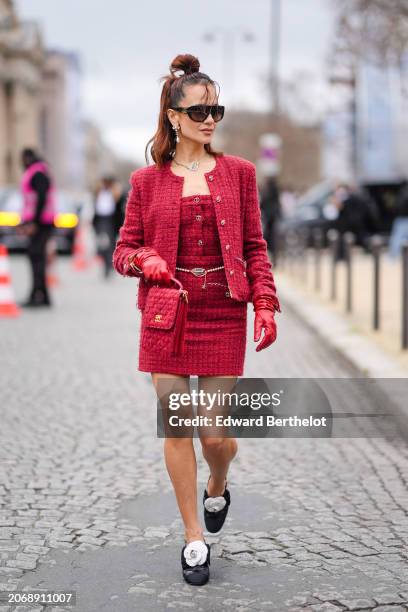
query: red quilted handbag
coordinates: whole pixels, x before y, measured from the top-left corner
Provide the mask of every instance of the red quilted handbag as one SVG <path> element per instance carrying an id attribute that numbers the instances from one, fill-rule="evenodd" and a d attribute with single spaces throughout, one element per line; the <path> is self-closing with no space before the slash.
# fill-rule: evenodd
<path id="1" fill-rule="evenodd" d="M 179 287 L 152 286 L 149 290 L 143 312 L 144 323 L 145 327 L 153 330 L 161 330 L 165 333 L 157 333 L 153 332 L 152 340 L 157 342 L 157 348 L 163 350 L 170 350 L 172 355 L 177 356 L 181 354 L 184 350 L 184 336 L 187 317 L 188 301 L 188 291 L 183 289 L 181 282 L 173 276 L 172 279 Z"/>

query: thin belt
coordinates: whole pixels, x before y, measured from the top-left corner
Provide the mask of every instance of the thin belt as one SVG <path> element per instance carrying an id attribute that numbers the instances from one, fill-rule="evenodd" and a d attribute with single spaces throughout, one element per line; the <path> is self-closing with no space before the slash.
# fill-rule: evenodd
<path id="1" fill-rule="evenodd" d="M 205 275 L 209 272 L 216 271 L 224 268 L 223 264 L 222 266 L 206 269 L 202 267 L 197 267 L 190 269 L 183 268 L 179 267 L 176 266 L 176 269 L 181 271 L 190 272 L 196 276 L 196 277 L 200 277 Z"/>

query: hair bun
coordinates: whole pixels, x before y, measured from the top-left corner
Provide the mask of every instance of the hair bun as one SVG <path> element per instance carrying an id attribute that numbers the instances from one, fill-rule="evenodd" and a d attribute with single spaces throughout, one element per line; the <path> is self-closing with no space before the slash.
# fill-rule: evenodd
<path id="1" fill-rule="evenodd" d="M 190 74 L 194 73 L 199 72 L 200 64 L 199 60 L 194 56 L 190 54 L 181 54 L 176 57 L 172 62 L 170 66 L 170 71 L 172 75 L 177 76 L 181 76 L 180 73 L 185 74 Z"/>

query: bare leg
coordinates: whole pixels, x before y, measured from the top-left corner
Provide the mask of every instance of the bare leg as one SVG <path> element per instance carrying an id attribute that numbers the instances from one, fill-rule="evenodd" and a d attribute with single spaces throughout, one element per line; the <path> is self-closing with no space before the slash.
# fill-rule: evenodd
<path id="1" fill-rule="evenodd" d="M 207 427 L 199 428 L 199 432 L 203 455 L 209 466 L 211 475 L 207 489 L 209 496 L 219 496 L 223 494 L 225 489 L 225 483 L 230 463 L 236 454 L 238 447 L 236 438 L 226 437 L 225 428 L 213 426 L 214 427 Z M 199 388 L 204 390 L 207 393 L 215 393 L 218 391 L 226 393 L 231 392 L 238 378 L 234 376 L 229 376 L 221 377 L 217 376 L 215 377 L 199 377 Z M 211 411 L 206 411 L 205 407 L 199 406 L 197 414 L 209 414 L 213 416 L 217 414 L 226 414 L 226 409 L 219 405 L 215 405 Z"/>
<path id="2" fill-rule="evenodd" d="M 196 540 L 203 540 L 203 531 L 197 515 L 197 466 L 192 437 L 165 437 L 164 442 L 164 453 L 166 465 L 175 493 L 178 505 L 183 521 L 185 529 L 185 539 L 187 543 Z M 165 411 L 169 393 L 190 393 L 189 376 L 179 376 L 170 374 L 152 373 L 152 380 L 160 399 L 163 410 Z M 192 416 L 191 404 L 182 415 Z"/>

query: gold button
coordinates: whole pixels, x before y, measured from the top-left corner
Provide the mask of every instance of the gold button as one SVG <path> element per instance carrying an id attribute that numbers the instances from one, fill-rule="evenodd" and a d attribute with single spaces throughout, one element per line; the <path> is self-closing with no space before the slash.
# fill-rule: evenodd
<path id="1" fill-rule="evenodd" d="M 225 219 L 222 219 L 220 222 L 221 225 L 225 225 L 226 222 Z"/>
<path id="2" fill-rule="evenodd" d="M 217 195 L 216 200 L 218 202 L 222 201 L 221 200 L 221 196 L 219 195 Z"/>
<path id="3" fill-rule="evenodd" d="M 228 243 L 225 248 L 227 249 L 225 250 L 229 250 L 230 249 L 230 245 Z"/>
<path id="4" fill-rule="evenodd" d="M 234 270 L 231 269 L 230 271 L 230 275 L 233 275 L 234 274 Z"/>

